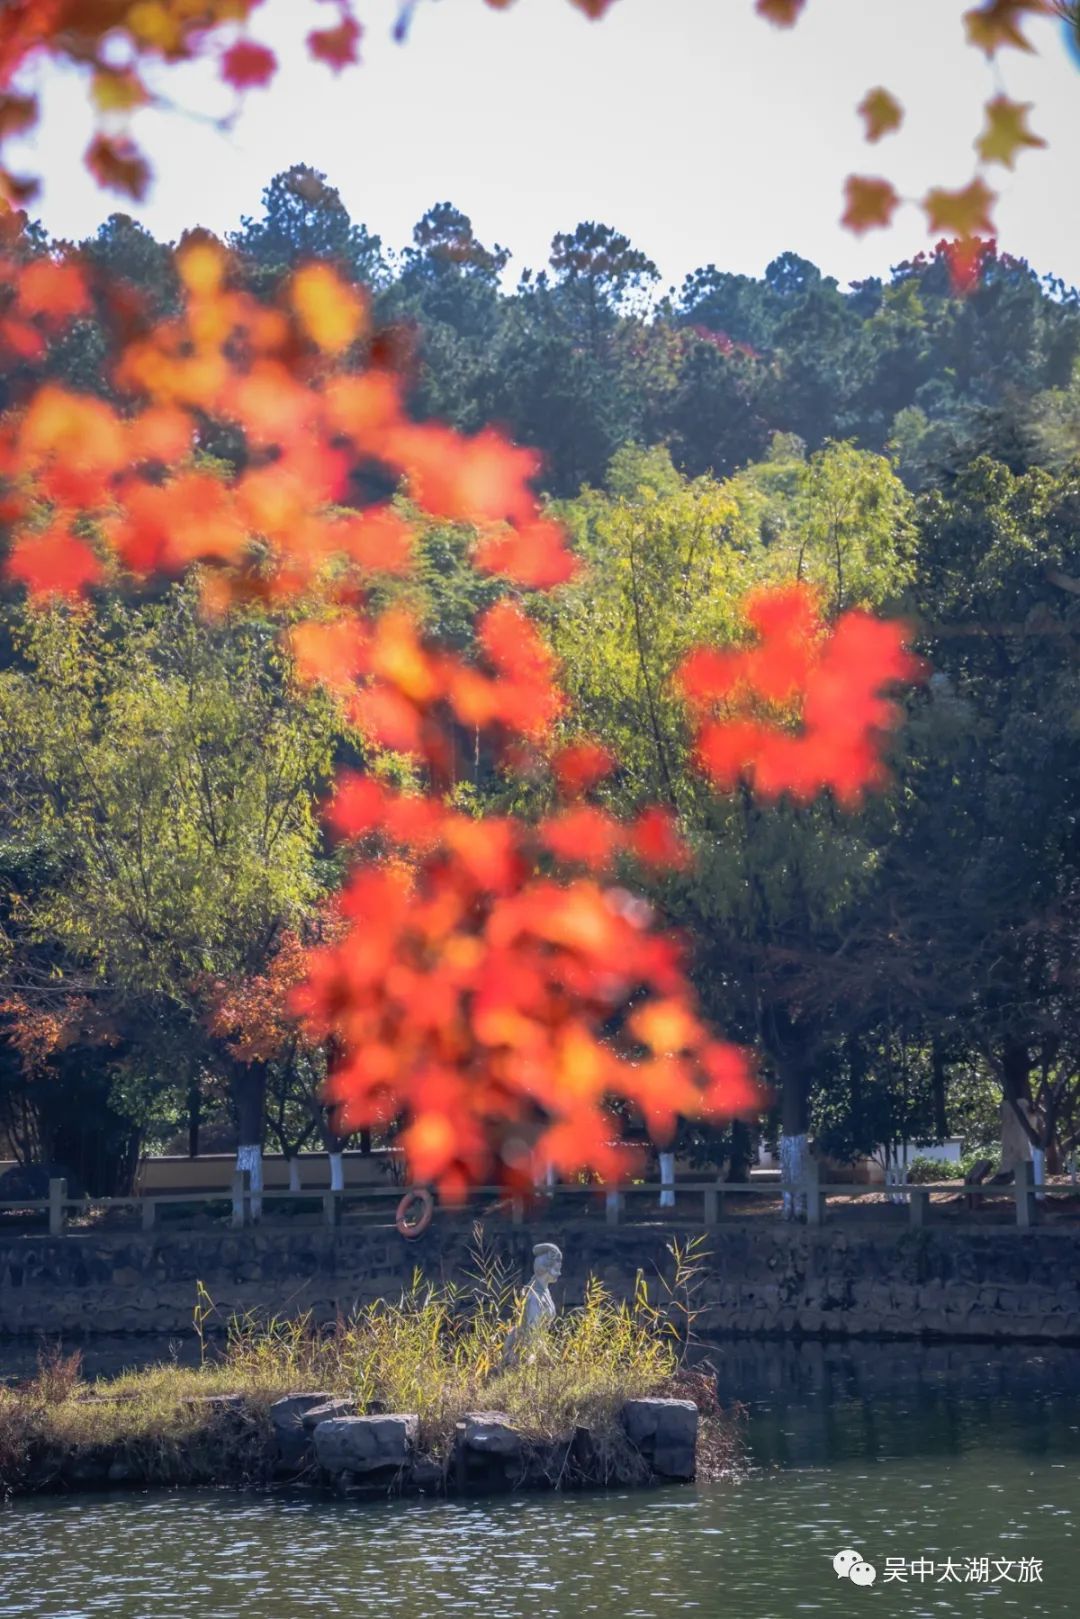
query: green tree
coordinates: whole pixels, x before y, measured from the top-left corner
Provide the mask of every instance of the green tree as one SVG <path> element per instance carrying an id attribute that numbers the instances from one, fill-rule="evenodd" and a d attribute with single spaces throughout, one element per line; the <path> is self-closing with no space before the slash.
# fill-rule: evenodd
<path id="1" fill-rule="evenodd" d="M 776 460 L 726 483 L 681 478 L 664 451 L 623 451 L 612 463 L 608 492 L 588 491 L 563 509 L 589 568 L 582 581 L 559 593 L 552 630 L 575 704 L 575 717 L 609 745 L 620 766 L 608 790 L 625 811 L 657 797 L 675 808 L 696 855 L 693 872 L 667 880 L 655 895 L 669 917 L 693 938 L 698 983 L 705 1007 L 717 1022 L 762 1047 L 769 1076 L 778 1086 L 784 1136 L 806 1138 L 812 1083 L 847 1024 L 827 999 L 811 1000 L 806 980 L 827 981 L 829 964 L 874 878 L 878 855 L 861 819 L 839 814 L 830 802 L 762 808 L 743 790 L 719 798 L 695 772 L 684 716 L 671 680 L 684 654 L 699 642 L 730 640 L 741 633 L 739 603 L 747 588 L 770 577 L 817 577 L 835 607 L 859 599 L 878 605 L 903 591 L 912 577 L 910 498 L 881 458 L 838 445 L 805 462 L 785 443 Z M 837 546 L 846 566 L 837 585 Z"/>
<path id="2" fill-rule="evenodd" d="M 731 482 L 742 520 L 763 546 L 765 576 L 804 580 L 818 587 L 833 613 L 854 605 L 878 607 L 886 602 L 895 603 L 915 578 L 916 532 L 911 498 L 888 460 L 847 443 L 831 443 L 805 458 L 797 441 L 777 435 L 770 458 L 744 470 Z"/>
<path id="3" fill-rule="evenodd" d="M 339 194 L 322 173 L 304 164 L 296 164 L 272 178 L 262 194 L 262 218 L 243 216 L 240 230 L 227 236 L 228 244 L 248 262 L 257 287 L 273 288 L 289 271 L 312 259 L 330 260 L 342 274 L 367 286 L 379 286 L 385 274 L 380 239 L 351 218 Z"/>
<path id="4" fill-rule="evenodd" d="M 89 988 L 95 1023 L 107 1027 L 131 1073 L 152 1071 L 147 1052 L 185 1050 L 183 1090 L 210 1047 L 204 1024 L 208 990 L 217 976 L 254 972 L 265 960 L 282 930 L 309 915 L 334 873 L 323 854 L 315 800 L 327 781 L 341 727 L 328 701 L 295 688 L 271 622 L 252 617 L 215 626 L 200 617 L 192 587 L 174 587 L 161 603 L 137 610 L 111 599 L 94 612 L 62 607 L 22 613 L 14 629 L 19 661 L 0 675 L 0 771 L 4 832 L 11 844 L 39 843 L 46 854 L 46 873 L 20 906 L 20 932 L 32 948 L 46 951 Z M 232 1070 L 242 1145 L 260 1145 L 263 1125 L 259 1077 Z M 158 1070 L 158 1079 L 175 1084 L 175 1074 Z"/>

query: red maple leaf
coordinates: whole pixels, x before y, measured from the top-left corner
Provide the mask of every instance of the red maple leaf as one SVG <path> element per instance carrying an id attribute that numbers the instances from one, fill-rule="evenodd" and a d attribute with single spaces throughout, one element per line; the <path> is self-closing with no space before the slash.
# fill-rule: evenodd
<path id="1" fill-rule="evenodd" d="M 276 56 L 272 50 L 251 40 L 240 39 L 222 57 L 222 78 L 238 89 L 263 86 L 269 83 L 276 71 L 278 65 Z"/>
<path id="2" fill-rule="evenodd" d="M 362 32 L 361 27 L 353 17 L 345 15 L 336 27 L 311 31 L 306 38 L 310 54 L 316 59 L 324 62 L 336 72 L 359 61 L 359 43 Z"/>
<path id="3" fill-rule="evenodd" d="M 73 535 L 66 524 L 56 523 L 41 533 L 21 537 L 13 544 L 5 566 L 7 576 L 26 585 L 31 594 L 37 596 L 61 595 L 78 596 L 101 578 L 103 570 L 100 562 L 86 542 Z"/>

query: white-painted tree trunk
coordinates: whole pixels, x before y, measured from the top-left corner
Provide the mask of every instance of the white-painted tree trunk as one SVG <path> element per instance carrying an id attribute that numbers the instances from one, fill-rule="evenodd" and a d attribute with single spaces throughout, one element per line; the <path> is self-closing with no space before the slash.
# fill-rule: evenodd
<path id="1" fill-rule="evenodd" d="M 545 1185 L 548 1190 L 553 1190 L 556 1184 L 556 1178 L 555 1165 L 548 1163 L 545 1170 Z"/>
<path id="2" fill-rule="evenodd" d="M 792 1185 L 796 1190 L 783 1192 L 783 1218 L 790 1220 L 806 1215 L 807 1203 L 805 1188 L 808 1174 L 809 1146 L 807 1133 L 791 1135 L 781 1134 L 779 1144 L 780 1177 L 782 1182 Z"/>
<path id="3" fill-rule="evenodd" d="M 299 1192 L 302 1190 L 299 1159 L 295 1156 L 291 1156 L 288 1161 L 289 1181 L 289 1190 L 292 1192 Z"/>
<path id="4" fill-rule="evenodd" d="M 236 1166 L 238 1171 L 248 1171 L 250 1180 L 250 1213 L 253 1222 L 261 1219 L 262 1213 L 263 1168 L 262 1157 L 262 1148 L 260 1144 L 242 1144 L 238 1146 Z"/>
<path id="5" fill-rule="evenodd" d="M 673 1152 L 662 1151 L 658 1154 L 661 1184 L 661 1190 L 659 1204 L 660 1208 L 675 1208 L 675 1156 Z"/>
<path id="6" fill-rule="evenodd" d="M 1036 1188 L 1043 1188 L 1045 1184 L 1045 1149 L 1034 1147 L 1032 1151 L 1033 1165 L 1033 1180 Z M 1036 1197 L 1041 1200 L 1045 1199 L 1045 1192 L 1041 1190 L 1036 1190 Z"/>
<path id="7" fill-rule="evenodd" d="M 330 1176 L 330 1190 L 335 1191 L 343 1191 L 345 1185 L 344 1178 L 343 1155 L 341 1151 L 328 1153 Z"/>
<path id="8" fill-rule="evenodd" d="M 887 1186 L 901 1186 L 907 1184 L 907 1171 L 906 1160 L 899 1154 L 893 1154 L 887 1148 L 886 1155 L 885 1179 Z M 889 1195 L 889 1200 L 894 1205 L 904 1205 L 908 1201 L 905 1194 L 892 1191 Z"/>

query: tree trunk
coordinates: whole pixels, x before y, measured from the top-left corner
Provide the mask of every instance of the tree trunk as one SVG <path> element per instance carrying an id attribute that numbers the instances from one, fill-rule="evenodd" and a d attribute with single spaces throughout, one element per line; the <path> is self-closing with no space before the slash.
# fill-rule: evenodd
<path id="1" fill-rule="evenodd" d="M 947 1068 L 942 1047 L 938 1041 L 934 1041 L 932 1048 L 932 1093 L 935 1135 L 943 1141 L 948 1135 L 947 1102 Z"/>
<path id="2" fill-rule="evenodd" d="M 362 1128 L 359 1133 L 359 1149 L 361 1156 L 366 1157 L 370 1156 L 372 1152 L 372 1133 L 370 1128 Z"/>
<path id="3" fill-rule="evenodd" d="M 662 1151 L 658 1153 L 661 1188 L 659 1203 L 660 1208 L 675 1208 L 675 1153 L 668 1151 Z"/>
<path id="4" fill-rule="evenodd" d="M 234 1063 L 232 1074 L 233 1102 L 238 1125 L 237 1171 L 249 1171 L 251 1192 L 251 1215 L 253 1222 L 261 1219 L 263 1182 L 262 1163 L 265 1129 L 266 1069 L 264 1063 Z"/>
<path id="5" fill-rule="evenodd" d="M 1028 1044 L 1016 1041 L 1006 1041 L 1002 1048 L 1001 1067 L 1005 1100 L 1011 1105 L 1032 1147 L 1041 1147 L 1042 1143 L 1023 1109 L 1018 1105 L 1023 1101 L 1032 1102 L 1030 1079 L 1031 1069 L 1031 1053 Z"/>
<path id="6" fill-rule="evenodd" d="M 345 1186 L 344 1179 L 343 1152 L 340 1150 L 328 1152 L 330 1175 L 330 1189 L 336 1191 L 343 1191 Z"/>
<path id="7" fill-rule="evenodd" d="M 731 1145 L 728 1172 L 728 1179 L 735 1183 L 744 1183 L 749 1180 L 752 1157 L 752 1141 L 750 1129 L 745 1121 L 737 1119 L 731 1125 Z"/>
<path id="8" fill-rule="evenodd" d="M 847 1042 L 847 1051 L 850 1087 L 851 1115 L 851 1145 L 856 1154 L 870 1147 L 877 1146 L 874 1142 L 866 1143 L 863 1133 L 864 1107 L 864 1088 L 868 1067 L 866 1051 L 861 1041 L 851 1036 Z"/>
<path id="9" fill-rule="evenodd" d="M 809 1117 L 807 1087 L 800 1061 L 788 1058 L 780 1066 L 781 1088 L 781 1134 L 779 1146 L 781 1180 L 794 1186 L 796 1191 L 783 1193 L 783 1212 L 786 1219 L 797 1218 L 806 1214 L 806 1194 L 803 1189 L 807 1178 L 809 1161 L 808 1121 Z"/>
<path id="10" fill-rule="evenodd" d="M 189 1085 L 187 1098 L 188 1118 L 188 1155 L 190 1159 L 198 1159 L 201 1118 L 201 1091 L 197 1077 Z"/>

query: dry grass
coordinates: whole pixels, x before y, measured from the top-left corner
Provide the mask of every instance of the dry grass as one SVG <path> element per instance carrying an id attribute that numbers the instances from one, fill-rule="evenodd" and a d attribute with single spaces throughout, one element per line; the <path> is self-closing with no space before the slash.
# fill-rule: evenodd
<path id="1" fill-rule="evenodd" d="M 693 1328 L 692 1298 L 700 1256 L 673 1246 L 673 1275 L 649 1289 L 641 1280 L 633 1302 L 616 1301 L 596 1280 L 589 1283 L 583 1307 L 564 1313 L 544 1334 L 529 1339 L 512 1364 L 503 1365 L 504 1344 L 521 1302 L 499 1265 L 477 1241 L 474 1273 L 463 1286 L 429 1283 L 419 1275 L 397 1301 L 380 1300 L 322 1330 L 309 1319 L 231 1320 L 223 1347 L 214 1349 L 205 1337 L 213 1305 L 201 1288 L 194 1318 L 203 1362 L 193 1370 L 165 1363 L 90 1384 L 81 1381 L 79 1356 L 45 1355 L 34 1378 L 16 1390 L 0 1390 L 0 1494 L 101 1479 L 111 1469 L 115 1482 L 259 1481 L 272 1473 L 275 1454 L 268 1407 L 284 1393 L 315 1389 L 349 1397 L 360 1411 L 407 1411 L 419 1414 L 421 1450 L 437 1460 L 449 1458 L 456 1423 L 471 1409 L 500 1410 L 529 1441 L 549 1445 L 586 1427 L 614 1467 L 627 1461 L 618 1410 L 626 1399 L 677 1392 L 709 1406 L 708 1389 L 681 1366 L 682 1354 Z M 207 1406 L 209 1396 L 243 1395 L 242 1409 Z M 723 1426 L 722 1415 L 710 1407 L 704 1424 L 715 1438 Z M 719 1448 L 726 1458 L 732 1448 L 726 1437 Z"/>

